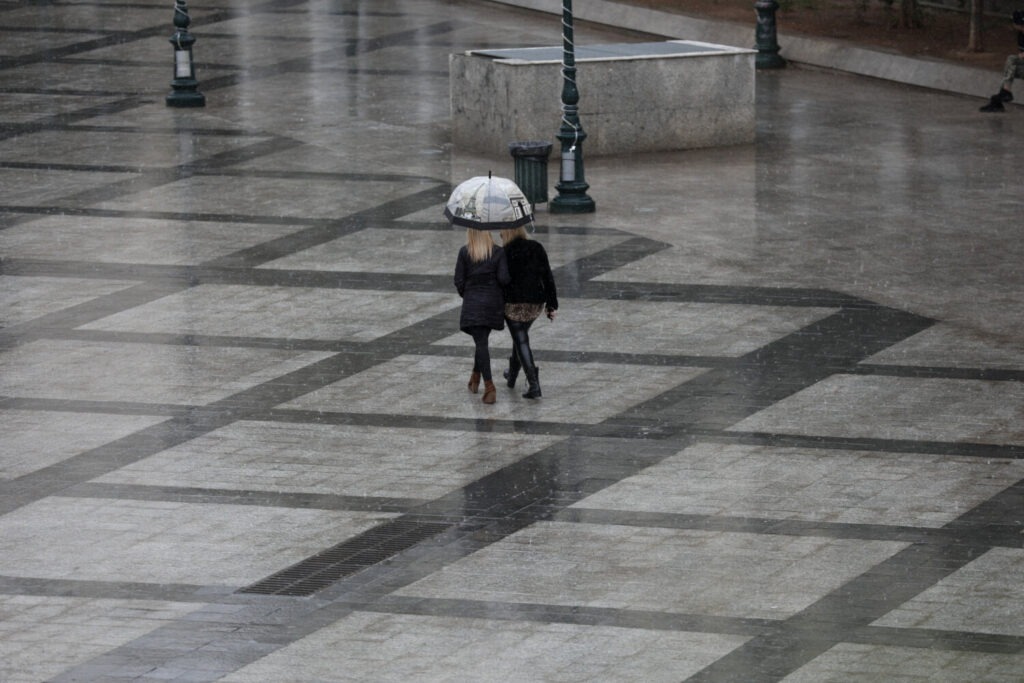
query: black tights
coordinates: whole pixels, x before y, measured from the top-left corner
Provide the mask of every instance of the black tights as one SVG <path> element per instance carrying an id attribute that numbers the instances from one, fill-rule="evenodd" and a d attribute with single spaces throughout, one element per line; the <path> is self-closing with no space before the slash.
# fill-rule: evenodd
<path id="1" fill-rule="evenodd" d="M 521 322 L 505 319 L 508 326 L 512 340 L 512 349 L 513 355 L 525 372 L 529 375 L 533 373 L 535 369 L 534 361 L 530 345 L 528 332 L 533 321 L 525 322 Z"/>
<path id="2" fill-rule="evenodd" d="M 486 382 L 492 381 L 492 377 L 488 344 L 488 340 L 491 328 L 484 326 L 476 326 L 468 328 L 468 332 L 472 335 L 475 345 L 474 364 L 473 371 L 480 373 Z"/>

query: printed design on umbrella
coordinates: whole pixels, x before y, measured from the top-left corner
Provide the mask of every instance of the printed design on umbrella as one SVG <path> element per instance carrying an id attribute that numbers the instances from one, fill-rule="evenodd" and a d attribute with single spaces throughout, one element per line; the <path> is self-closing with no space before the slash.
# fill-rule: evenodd
<path id="1" fill-rule="evenodd" d="M 470 178 L 457 186 L 453 191 L 445 207 L 444 214 L 454 225 L 482 230 L 494 230 L 511 229 L 530 223 L 533 219 L 531 206 L 521 189 L 510 179 L 488 175 Z"/>

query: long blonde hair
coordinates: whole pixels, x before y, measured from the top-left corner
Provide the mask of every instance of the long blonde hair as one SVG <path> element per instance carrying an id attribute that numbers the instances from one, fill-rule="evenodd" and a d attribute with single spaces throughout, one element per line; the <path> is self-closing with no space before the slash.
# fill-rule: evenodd
<path id="1" fill-rule="evenodd" d="M 485 230 L 479 230 L 472 228 L 467 228 L 467 245 L 468 251 L 471 261 L 475 262 L 479 262 L 490 258 L 495 244 L 490 232 Z"/>
<path id="2" fill-rule="evenodd" d="M 505 229 L 500 231 L 500 235 L 504 246 L 517 239 L 528 239 L 528 238 L 525 226 L 520 226 L 513 229 Z"/>

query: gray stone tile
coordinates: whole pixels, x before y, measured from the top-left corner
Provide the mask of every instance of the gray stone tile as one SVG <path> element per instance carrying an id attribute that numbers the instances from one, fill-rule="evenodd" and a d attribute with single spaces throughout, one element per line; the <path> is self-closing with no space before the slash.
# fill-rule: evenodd
<path id="1" fill-rule="evenodd" d="M 867 359 L 869 363 L 923 366 L 983 368 L 1024 369 L 1024 352 L 1018 344 L 992 335 L 985 335 L 953 325 L 940 323 Z"/>
<path id="2" fill-rule="evenodd" d="M 1017 418 L 1024 413 L 1024 384 L 1011 382 L 835 375 L 734 425 L 733 430 L 932 441 L 959 441 L 1024 445 L 1024 427 Z"/>
<path id="3" fill-rule="evenodd" d="M 209 157 L 259 142 L 261 138 L 234 136 L 227 137 L 195 135 L 188 133 L 146 131 L 130 132 L 126 131 L 61 130 L 57 131 L 42 131 L 4 142 L 4 156 L 6 161 L 25 161 L 60 164 L 123 165 L 134 169 L 170 167 L 193 162 L 196 157 Z"/>
<path id="4" fill-rule="evenodd" d="M 60 205 L 68 205 L 62 198 L 135 177 L 135 174 L 125 174 L 94 172 L 88 174 L 48 169 L 22 169 L 16 170 L 0 168 L 0 204 L 26 206 L 55 204 Z M 0 141 L 0 156 L 3 156 L 7 141 Z"/>
<path id="5" fill-rule="evenodd" d="M 315 181 L 299 179 L 248 178 L 204 176 L 185 179 L 118 199 L 99 203 L 97 207 L 107 209 L 205 212 L 279 217 L 339 218 L 412 193 L 415 188 L 408 185 L 375 181 L 345 182 L 334 180 Z"/>
<path id="6" fill-rule="evenodd" d="M 0 441 L 0 480 L 12 479 L 35 471 L 167 419 L 159 416 L 109 415 L 90 413 L 67 413 L 47 411 L 0 410 L 0 431 L 4 436 Z"/>
<path id="7" fill-rule="evenodd" d="M 33 683 L 52 678 L 70 667 L 78 665 L 145 634 L 197 608 L 197 604 L 142 600 L 90 599 L 71 597 L 14 596 L 0 595 L 0 679 L 10 683 Z"/>
<path id="8" fill-rule="evenodd" d="M 573 299 L 561 301 L 556 323 L 541 318 L 530 329 L 531 346 L 536 350 L 551 349 L 660 354 L 741 356 L 832 313 L 832 309 L 755 306 L 735 304 L 676 303 Z M 472 345 L 472 338 L 461 333 L 438 343 Z"/>
<path id="9" fill-rule="evenodd" d="M 0 328 L 18 324 L 86 302 L 90 300 L 128 288 L 136 284 L 131 282 L 95 279 L 17 276 L 0 275 Z"/>
<path id="10" fill-rule="evenodd" d="M 858 524 L 881 524 L 940 527 L 1024 477 L 1024 461 L 995 461 L 951 456 L 710 444 L 694 445 L 669 458 L 582 500 L 576 507 L 639 511 L 806 520 Z"/>
<path id="11" fill-rule="evenodd" d="M 234 285 L 201 285 L 84 325 L 80 329 L 145 332 L 190 333 L 217 335 L 358 341 L 369 341 L 458 306 L 457 293 L 444 294 L 392 291 L 352 290 L 292 287 L 269 287 Z"/>
<path id="12" fill-rule="evenodd" d="M 1024 656 L 1018 655 L 947 651 L 841 643 L 782 680 L 786 683 L 871 683 L 882 680 L 889 681 L 959 683 L 963 681 L 984 681 L 988 683 L 1018 683 L 1021 679 L 1021 670 L 1024 665 Z"/>
<path id="13" fill-rule="evenodd" d="M 453 276 L 456 255 L 466 240 L 465 229 L 454 229 L 436 231 L 377 229 L 370 228 L 345 237 L 270 262 L 260 267 L 267 268 L 370 272 L 393 272 L 400 267 L 402 272 Z M 545 235 L 539 238 L 547 251 L 553 268 L 624 241 L 625 237 L 609 236 Z M 442 207 L 429 210 L 430 220 L 443 224 Z M 380 259 L 381 253 L 388 253 L 390 258 Z M 495 240 L 500 246 L 500 237 Z"/>
<path id="14" fill-rule="evenodd" d="M 238 586 L 247 585 L 392 517 L 388 514 L 224 505 L 69 498 L 47 498 L 0 517 L 0 574 L 29 577 Z"/>
<path id="15" fill-rule="evenodd" d="M 241 421 L 120 469 L 95 481 L 111 483 L 292 492 L 307 492 L 359 496 L 379 496 L 435 499 L 557 441 L 555 437 L 337 425 L 304 425 Z"/>
<path id="16" fill-rule="evenodd" d="M 140 218 L 135 217 L 47 216 L 0 231 L 0 250 L 12 258 L 38 259 L 71 258 L 103 263 L 135 263 L 169 265 L 194 265 L 266 241 L 281 237 L 299 229 L 295 226 Z"/>
<path id="17" fill-rule="evenodd" d="M 26 93 L 5 93 L 0 106 L 0 120 L 11 123 L 27 123 L 70 112 L 80 109 L 83 105 L 92 104 L 95 100 L 71 94 L 64 96 L 50 94 L 46 95 Z M 38 49 L 52 49 L 64 42 L 76 42 L 89 36 L 46 33 L 2 33 L 3 39 L 0 43 L 0 57 L 13 55 L 12 45 L 16 45 L 21 41 L 31 41 L 32 45 L 25 45 L 25 52 L 34 51 Z M 11 50 L 11 54 L 3 55 L 7 50 Z"/>
<path id="18" fill-rule="evenodd" d="M 1006 634 L 1024 636 L 1024 598 L 1020 590 L 1024 575 L 1024 550 L 1008 548 L 993 548 L 972 562 L 877 621 L 874 625 L 924 628 Z"/>
<path id="19" fill-rule="evenodd" d="M 83 400 L 134 401 L 154 403 L 206 403 L 220 399 L 292 371 L 331 355 L 318 352 L 296 352 L 256 349 L 175 346 L 148 344 L 40 340 L 23 345 L 0 355 L 0 394 L 19 397 Z"/>
<path id="20" fill-rule="evenodd" d="M 501 369 L 508 362 L 499 360 L 508 356 L 491 346 L 492 371 L 497 379 L 497 403 L 490 405 L 481 403 L 482 393 L 470 394 L 466 387 L 472 367 L 472 351 L 463 359 L 429 356 L 401 356 L 288 402 L 280 407 L 350 412 L 563 422 L 597 423 L 700 374 L 703 370 L 692 368 L 660 368 L 654 377 L 648 368 L 595 363 L 562 363 L 538 361 L 544 398 L 536 401 L 521 398 L 522 388 L 509 390 L 501 379 Z"/>
<path id="21" fill-rule="evenodd" d="M 307 680 L 358 681 L 406 681 L 411 680 L 448 681 L 485 680 L 562 682 L 596 680 L 679 681 L 743 642 L 743 637 L 694 633 L 672 633 L 613 627 L 505 622 L 479 619 L 355 613 L 220 680 L 235 683 L 290 679 L 299 667 Z M 321 655 L 327 651 L 346 663 L 340 668 Z M 403 656 L 412 649 L 423 654 L 419 657 Z"/>
<path id="22" fill-rule="evenodd" d="M 397 591 L 398 595 L 623 608 L 724 616 L 782 619 L 796 613 L 906 545 L 893 542 L 857 541 L 714 532 L 539 522 L 448 566 L 444 570 Z"/>

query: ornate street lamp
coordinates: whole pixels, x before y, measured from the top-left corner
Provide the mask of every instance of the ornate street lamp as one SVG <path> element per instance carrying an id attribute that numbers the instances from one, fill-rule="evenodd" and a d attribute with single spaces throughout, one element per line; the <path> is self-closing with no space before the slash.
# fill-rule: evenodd
<path id="1" fill-rule="evenodd" d="M 190 20 L 185 0 L 175 0 L 173 23 L 178 29 L 169 40 L 174 47 L 174 77 L 171 84 L 173 90 L 166 98 L 166 105 L 176 107 L 201 107 L 205 105 L 205 96 L 197 91 L 199 84 L 195 77 L 192 47 L 196 39 L 187 30 Z"/>
<path id="2" fill-rule="evenodd" d="M 756 37 L 756 48 L 758 52 L 755 58 L 755 67 L 759 69 L 774 69 L 786 67 L 786 61 L 778 54 L 780 47 L 777 41 L 777 30 L 775 14 L 780 5 L 774 0 L 757 0 L 754 6 L 757 14 Z"/>
<path id="3" fill-rule="evenodd" d="M 575 80 L 576 73 L 573 38 L 573 22 L 571 0 L 563 0 L 563 58 L 562 121 L 560 129 L 556 136 L 561 142 L 561 150 L 560 179 L 555 188 L 559 194 L 549 203 L 549 212 L 554 213 L 587 213 L 595 211 L 595 201 L 585 193 L 589 186 L 585 181 L 582 151 L 582 143 L 586 136 L 579 121 L 578 112 L 579 94 Z"/>

